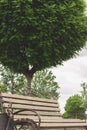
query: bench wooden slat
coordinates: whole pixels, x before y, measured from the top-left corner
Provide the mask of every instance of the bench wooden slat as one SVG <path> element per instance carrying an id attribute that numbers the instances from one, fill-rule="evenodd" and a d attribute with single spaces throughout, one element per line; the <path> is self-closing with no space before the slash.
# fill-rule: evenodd
<path id="1" fill-rule="evenodd" d="M 41 127 L 45 127 L 46 129 L 48 127 L 53 128 L 51 127 L 56 128 L 54 127 L 60 128 L 64 128 L 75 127 L 73 128 L 78 127 L 86 127 L 87 125 L 86 123 L 41 123 Z"/>
<path id="2" fill-rule="evenodd" d="M 75 120 L 73 119 L 62 119 L 62 117 L 51 117 L 47 116 L 49 117 L 45 116 L 40 116 L 41 118 L 41 122 L 48 122 L 46 123 L 51 122 L 49 123 L 53 122 L 64 123 L 84 123 L 84 121 L 76 119 Z M 37 121 L 38 117 L 33 115 L 34 116 L 23 116 L 18 115 L 14 116 L 16 119 L 25 118 L 29 118 L 35 120 L 33 121 Z"/>
<path id="3" fill-rule="evenodd" d="M 7 102 L 15 104 L 20 104 L 27 105 L 31 105 L 31 104 L 35 106 L 35 105 L 38 106 L 42 106 L 53 107 L 53 108 L 57 107 L 58 109 L 58 104 L 47 103 L 43 102 L 31 101 L 27 100 L 13 99 L 9 98 L 11 99 L 7 98 L 3 98 L 3 102 Z"/>
<path id="4" fill-rule="evenodd" d="M 51 127 L 51 128 L 47 127 L 49 128 L 41 127 L 40 130 L 85 130 L 85 128 L 83 127 L 58 127 L 60 128 L 57 127 L 53 127 L 55 128 Z"/>
<path id="5" fill-rule="evenodd" d="M 50 127 L 46 128 L 44 127 L 43 129 L 43 127 L 38 130 L 64 130 L 64 128 L 51 128 L 53 127 L 49 128 Z M 70 128 L 68 129 L 70 130 Z M 66 130 L 68 130 L 67 128 Z M 72 130 L 72 129 L 71 128 L 71 130 Z M 76 130 L 77 130 L 77 129 L 76 128 Z"/>
<path id="6" fill-rule="evenodd" d="M 53 112 L 47 111 L 49 112 L 45 111 L 37 111 L 40 116 L 49 116 L 53 117 L 51 116 L 60 117 L 62 115 L 58 112 Z M 28 115 L 29 114 L 30 115 L 34 115 L 34 113 L 30 111 L 24 111 L 20 113 L 17 114 L 20 115 Z M 13 111 L 16 112 L 18 110 Z"/>
<path id="7" fill-rule="evenodd" d="M 54 108 L 54 109 L 50 107 L 46 107 L 34 106 L 25 105 L 17 104 L 12 104 L 12 108 L 15 109 L 30 109 L 44 111 L 42 110 L 47 111 L 56 111 L 57 113 L 58 109 L 59 108 Z M 4 103 L 4 108 L 6 108 L 10 105 L 8 103 Z"/>
<path id="8" fill-rule="evenodd" d="M 39 101 L 44 102 L 48 102 L 54 104 L 58 104 L 57 100 L 49 99 L 40 98 L 36 97 L 22 96 L 23 95 L 12 94 L 2 93 L 1 92 L 0 97 L 8 97 L 6 98 L 10 97 L 9 98 L 19 99 L 26 100 L 37 101 L 41 102 Z"/>
<path id="9" fill-rule="evenodd" d="M 85 123 L 81 120 L 74 120 L 64 119 L 57 117 L 58 118 L 54 117 L 45 117 L 41 116 L 41 122 L 44 123 Z M 13 117 L 16 119 L 27 118 L 32 119 L 36 122 L 38 122 L 38 117 L 36 116 L 20 116 L 18 115 Z"/>
<path id="10" fill-rule="evenodd" d="M 64 130 L 64 128 L 58 128 L 60 129 L 56 128 L 55 129 L 53 128 L 47 128 L 43 127 L 45 128 L 41 128 L 38 130 Z M 70 130 L 70 127 L 69 129 L 69 130 Z M 73 129 L 71 129 L 71 130 L 72 130 Z M 67 130 L 68 130 L 68 129 L 67 129 Z"/>
<path id="11" fill-rule="evenodd" d="M 44 119 L 46 118 L 41 117 L 43 118 L 42 121 L 43 122 L 45 122 L 46 119 L 46 123 L 47 122 L 51 122 L 54 121 L 52 122 L 65 123 L 84 123 L 84 121 L 80 120 L 77 119 L 77 120 L 72 119 L 74 120 L 67 119 L 57 118 L 49 119 L 51 118 Z"/>
<path id="12" fill-rule="evenodd" d="M 52 122 L 52 120 L 57 121 L 55 122 L 59 122 L 60 118 L 61 117 L 50 117 L 40 116 L 42 122 L 43 120 L 45 123 L 45 119 L 47 122 L 47 120 Z M 19 115 L 15 115 L 14 118 L 17 119 L 26 118 L 33 119 L 35 122 L 38 118 L 39 117 L 32 115 L 34 116 L 27 116 L 29 115 L 25 116 L 26 115 L 23 116 Z"/>

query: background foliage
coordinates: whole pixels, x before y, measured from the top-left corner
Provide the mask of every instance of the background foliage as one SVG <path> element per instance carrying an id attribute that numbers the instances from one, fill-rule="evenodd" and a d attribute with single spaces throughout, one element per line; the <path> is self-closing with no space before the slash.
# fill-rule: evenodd
<path id="1" fill-rule="evenodd" d="M 38 71 L 34 76 L 32 83 L 32 88 L 31 95 L 37 97 L 45 98 L 49 98 L 58 99 L 59 95 L 58 90 L 59 86 L 58 84 L 55 80 L 56 77 L 54 76 L 50 70 L 41 70 L 43 71 Z M 1 64 L 0 69 L 0 77 L 1 75 L 0 82 L 0 91 L 3 92 L 9 92 L 19 94 L 27 95 L 27 91 L 26 93 L 27 90 L 25 86 L 27 86 L 27 84 L 26 80 L 24 76 L 19 74 L 15 74 L 12 72 L 7 68 L 4 68 Z"/>

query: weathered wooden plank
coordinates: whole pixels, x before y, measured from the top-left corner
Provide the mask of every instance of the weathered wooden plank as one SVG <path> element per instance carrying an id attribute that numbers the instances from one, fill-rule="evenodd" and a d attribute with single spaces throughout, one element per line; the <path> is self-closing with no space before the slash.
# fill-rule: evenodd
<path id="1" fill-rule="evenodd" d="M 70 124 L 71 123 L 75 124 L 73 123 L 84 123 L 84 121 L 80 120 L 73 120 L 75 119 L 71 120 L 67 119 L 63 119 L 60 117 L 50 117 L 40 116 L 42 124 L 43 123 L 65 123 L 63 124 L 68 123 Z M 27 118 L 32 119 L 37 122 L 38 120 L 37 121 L 38 117 L 33 115 L 34 116 L 29 115 L 31 116 L 26 115 L 28 116 L 22 115 L 15 115 L 14 118 L 16 119 L 25 118 L 26 119 Z"/>
<path id="2" fill-rule="evenodd" d="M 57 128 L 55 127 L 60 128 L 68 128 L 72 127 L 70 128 L 79 127 L 86 127 L 87 125 L 86 123 L 41 123 L 41 127 L 40 125 L 41 129 L 42 127 L 49 128 L 47 127 L 52 128 Z"/>
<path id="3" fill-rule="evenodd" d="M 12 104 L 12 108 L 15 109 L 29 109 L 33 110 L 46 111 L 56 111 L 57 113 L 58 109 L 59 108 L 54 108 L 54 109 L 50 107 L 46 107 L 34 106 L 25 105 L 17 104 Z M 4 108 L 6 108 L 10 105 L 8 103 L 4 103 Z"/>
<path id="4" fill-rule="evenodd" d="M 0 97 L 7 97 L 12 98 L 25 100 L 26 98 L 26 100 L 37 101 L 46 102 L 50 102 L 56 104 L 54 103 L 58 103 L 57 100 L 49 99 L 47 99 L 35 97 L 24 96 L 15 94 L 2 93 L 1 92 Z"/>
<path id="5" fill-rule="evenodd" d="M 40 116 L 46 116 L 53 117 L 51 116 L 59 117 L 60 119 L 61 115 L 60 112 L 53 112 L 47 111 L 49 112 L 45 111 L 37 111 Z M 29 115 L 27 114 L 32 115 L 34 114 L 34 113 L 30 111 L 24 111 L 18 114 L 19 115 Z M 17 110 L 14 110 L 15 113 Z"/>
<path id="6" fill-rule="evenodd" d="M 64 119 L 61 117 L 50 117 L 52 118 L 48 117 L 42 117 L 41 115 L 42 122 L 46 122 L 44 121 L 48 122 L 52 122 L 63 123 L 84 123 L 86 122 L 79 119 L 74 119 L 76 120 L 72 119 Z"/>
<path id="7" fill-rule="evenodd" d="M 65 130 L 64 128 L 41 128 L 38 130 Z M 67 128 L 66 130 L 69 130 Z M 75 129 L 74 128 L 74 130 L 75 130 Z"/>
<path id="8" fill-rule="evenodd" d="M 40 102 L 28 100 L 15 99 L 9 98 L 11 99 L 7 98 L 3 98 L 3 102 L 7 102 L 15 104 L 23 104 L 28 105 L 41 106 L 46 106 L 55 108 L 56 106 L 58 109 L 58 104 L 57 103 L 55 104 L 50 103 L 46 102 L 48 103 L 44 102 Z"/>
<path id="9" fill-rule="evenodd" d="M 41 120 L 41 122 L 61 122 L 59 120 L 61 119 L 58 117 L 50 117 L 40 116 Z M 26 115 L 15 115 L 14 118 L 17 119 L 25 118 L 26 119 L 27 118 L 32 119 L 36 121 L 37 121 L 38 117 L 38 116 L 31 115 L 33 116 L 29 115 L 25 116 Z"/>
<path id="10" fill-rule="evenodd" d="M 41 128 L 38 130 L 84 130 L 84 128 L 83 127 L 79 128 L 81 127 L 77 128 L 79 127 L 76 127 L 72 128 Z"/>

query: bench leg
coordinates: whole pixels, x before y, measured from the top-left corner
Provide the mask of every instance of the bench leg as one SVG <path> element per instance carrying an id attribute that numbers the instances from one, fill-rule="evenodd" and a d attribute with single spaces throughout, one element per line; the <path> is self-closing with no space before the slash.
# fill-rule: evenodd
<path id="1" fill-rule="evenodd" d="M 0 130 L 6 130 L 6 128 L 8 121 L 8 116 L 5 114 L 0 114 Z"/>
<path id="2" fill-rule="evenodd" d="M 1 114 L 0 115 L 0 130 L 13 130 L 13 126 L 11 124 L 13 123 L 10 124 L 9 120 L 10 120 L 9 116 L 5 113 Z"/>

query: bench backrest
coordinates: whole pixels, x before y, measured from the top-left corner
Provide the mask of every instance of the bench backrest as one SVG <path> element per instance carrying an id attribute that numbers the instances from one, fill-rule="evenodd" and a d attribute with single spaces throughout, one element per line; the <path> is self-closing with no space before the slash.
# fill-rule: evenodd
<path id="1" fill-rule="evenodd" d="M 50 117 L 56 120 L 57 119 L 61 117 L 59 106 L 57 100 L 49 99 L 45 99 L 33 97 L 19 95 L 13 94 L 1 93 L 0 96 L 0 102 L 2 110 L 2 112 L 7 112 L 8 105 L 10 108 L 10 104 L 13 110 L 13 112 L 23 109 L 29 109 L 37 111 L 40 116 L 43 120 L 45 119 L 50 120 Z M 29 111 L 25 111 L 23 112 L 22 112 L 15 116 L 15 118 L 29 118 L 37 120 L 37 116 L 36 118 L 35 115 L 33 112 Z"/>

